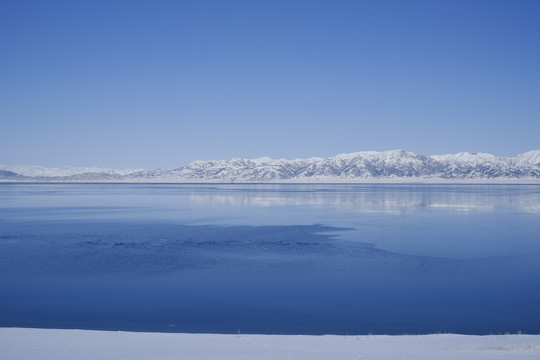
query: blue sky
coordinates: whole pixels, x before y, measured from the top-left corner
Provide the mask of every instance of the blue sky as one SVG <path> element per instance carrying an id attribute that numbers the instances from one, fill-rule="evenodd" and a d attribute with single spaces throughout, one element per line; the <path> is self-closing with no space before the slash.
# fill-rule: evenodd
<path id="1" fill-rule="evenodd" d="M 403 149 L 427 155 L 468 151 L 510 156 L 540 147 L 540 1 L 455 0 L 451 1 L 274 1 L 0 1 L 0 165 L 86 166 L 172 168 L 197 160 L 268 156 L 276 158 L 325 157 L 348 151 Z"/>

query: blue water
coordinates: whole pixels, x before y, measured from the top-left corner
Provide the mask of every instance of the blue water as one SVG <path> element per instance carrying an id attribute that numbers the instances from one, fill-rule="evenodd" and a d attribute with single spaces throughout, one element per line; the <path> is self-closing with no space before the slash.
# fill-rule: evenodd
<path id="1" fill-rule="evenodd" d="M 0 184 L 0 326 L 187 332 L 293 334 L 410 334 L 444 332 L 479 334 L 513 332 L 540 333 L 540 185 L 199 185 L 127 184 Z"/>

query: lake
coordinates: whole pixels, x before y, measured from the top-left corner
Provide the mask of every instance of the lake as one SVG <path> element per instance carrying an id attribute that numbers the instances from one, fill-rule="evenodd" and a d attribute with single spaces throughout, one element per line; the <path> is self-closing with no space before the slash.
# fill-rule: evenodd
<path id="1" fill-rule="evenodd" d="M 496 185 L 210 184 L 11 184 L 0 184 L 0 326 L 183 332 L 290 334 L 416 334 L 446 332 L 476 334 L 515 332 L 540 334 L 540 185 Z"/>

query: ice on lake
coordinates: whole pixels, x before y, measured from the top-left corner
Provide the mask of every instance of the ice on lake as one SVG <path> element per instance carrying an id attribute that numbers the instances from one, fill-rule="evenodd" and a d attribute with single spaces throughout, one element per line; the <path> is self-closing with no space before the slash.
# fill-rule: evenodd
<path id="1" fill-rule="evenodd" d="M 190 332 L 294 334 L 430 333 L 445 332 L 476 334 L 515 332 L 539 333 L 540 325 L 540 186 L 532 185 L 225 185 L 65 184 L 1 184 L 0 189 L 0 326 Z"/>

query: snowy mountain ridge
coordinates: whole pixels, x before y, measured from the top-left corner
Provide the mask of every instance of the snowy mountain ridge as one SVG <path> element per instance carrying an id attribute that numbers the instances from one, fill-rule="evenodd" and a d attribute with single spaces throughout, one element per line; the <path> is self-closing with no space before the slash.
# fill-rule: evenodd
<path id="1" fill-rule="evenodd" d="M 88 167 L 74 167 L 66 166 L 58 168 L 48 168 L 41 166 L 4 166 L 0 165 L 0 169 L 3 170 L 13 172 L 22 175 L 32 177 L 48 177 L 69 176 L 87 173 L 102 173 L 109 174 L 126 175 L 135 172 L 145 170 L 143 169 L 133 169 L 117 170 L 108 168 Z"/>
<path id="2" fill-rule="evenodd" d="M 540 183 L 540 150 L 534 150 L 512 157 L 499 157 L 491 154 L 462 152 L 455 154 L 424 156 L 402 150 L 393 150 L 381 152 L 370 151 L 340 154 L 332 157 L 287 160 L 264 157 L 253 159 L 234 158 L 227 160 L 194 161 L 183 167 L 169 170 L 162 169 L 152 170 L 133 169 L 129 170 L 116 170 L 105 168 L 76 168 L 72 167 L 50 168 L 35 166 L 0 166 L 0 181 L 77 182 L 175 182 L 179 183 L 200 182 L 228 183 L 233 182 L 247 183 L 252 182 L 302 182 L 313 183 L 346 182 L 476 182 L 512 182 L 512 180 L 526 180 L 533 183 Z"/>

